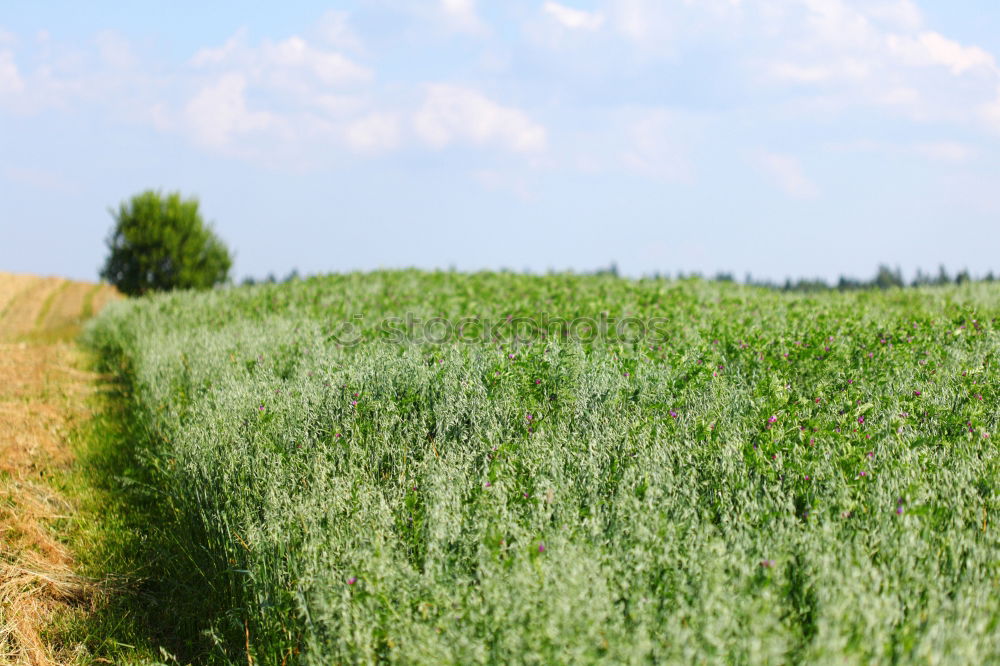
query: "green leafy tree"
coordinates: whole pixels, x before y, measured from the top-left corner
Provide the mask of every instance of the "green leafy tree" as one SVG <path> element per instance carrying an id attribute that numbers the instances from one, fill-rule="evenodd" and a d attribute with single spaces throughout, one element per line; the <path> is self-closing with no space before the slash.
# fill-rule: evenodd
<path id="1" fill-rule="evenodd" d="M 226 281 L 232 264 L 231 253 L 200 216 L 197 199 L 182 199 L 179 192 L 163 195 L 158 191 L 147 190 L 120 204 L 118 210 L 110 209 L 116 223 L 107 241 L 110 253 L 99 275 L 128 295 L 139 295 L 152 291 L 163 291 L 175 289 L 205 289 Z"/>

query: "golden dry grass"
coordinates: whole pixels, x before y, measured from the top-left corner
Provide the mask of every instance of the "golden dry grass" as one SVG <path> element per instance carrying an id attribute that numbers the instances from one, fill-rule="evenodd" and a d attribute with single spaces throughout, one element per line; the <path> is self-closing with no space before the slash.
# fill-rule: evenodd
<path id="1" fill-rule="evenodd" d="M 86 602 L 95 586 L 75 573 L 72 557 L 55 526 L 73 519 L 74 509 L 52 486 L 53 476 L 74 462 L 68 441 L 69 432 L 87 415 L 88 397 L 95 385 L 94 377 L 83 369 L 80 354 L 71 341 L 83 320 L 117 295 L 111 287 L 64 280 L 0 273 L 0 663 L 41 665 L 65 662 L 74 658 L 45 644 L 44 630 L 56 614 L 70 605 Z"/>

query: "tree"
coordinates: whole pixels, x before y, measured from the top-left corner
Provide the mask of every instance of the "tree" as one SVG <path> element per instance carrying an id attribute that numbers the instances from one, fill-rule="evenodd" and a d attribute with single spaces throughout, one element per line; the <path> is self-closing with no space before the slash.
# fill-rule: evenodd
<path id="1" fill-rule="evenodd" d="M 175 289 L 205 289 L 226 281 L 232 264 L 232 258 L 227 248 L 204 221 L 198 211 L 198 199 L 182 199 L 179 191 L 163 195 L 158 191 L 147 190 L 120 204 L 118 211 L 108 209 L 116 223 L 107 241 L 110 253 L 99 275 L 128 295 L 140 295 L 152 291 L 163 291 Z"/>
<path id="2" fill-rule="evenodd" d="M 902 276 L 901 271 L 898 267 L 894 270 L 885 265 L 880 265 L 873 281 L 873 285 L 881 289 L 886 289 L 894 287 L 901 287 L 905 286 Z"/>

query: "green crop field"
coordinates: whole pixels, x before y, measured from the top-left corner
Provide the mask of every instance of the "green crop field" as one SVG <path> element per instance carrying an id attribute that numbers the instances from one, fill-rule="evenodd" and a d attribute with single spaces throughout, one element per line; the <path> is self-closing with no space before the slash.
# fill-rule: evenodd
<path id="1" fill-rule="evenodd" d="M 200 609 L 193 620 L 199 661 L 271 664 L 396 663 L 996 663 L 1000 658 L 1000 457 L 997 452 L 1000 286 L 987 285 L 800 295 L 705 281 L 628 280 L 605 276 L 428 273 L 405 271 L 335 276 L 277 285 L 158 296 L 113 304 L 89 327 L 86 338 L 127 390 L 144 482 L 168 518 L 148 532 L 172 549 L 150 576 L 186 581 Z"/>

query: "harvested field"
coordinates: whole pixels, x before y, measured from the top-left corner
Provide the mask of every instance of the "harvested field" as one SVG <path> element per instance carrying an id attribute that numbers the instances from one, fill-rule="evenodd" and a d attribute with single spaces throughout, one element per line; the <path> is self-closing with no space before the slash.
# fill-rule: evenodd
<path id="1" fill-rule="evenodd" d="M 72 281 L 57 277 L 41 277 L 0 273 L 0 342 L 32 341 L 37 342 L 51 342 L 74 339 L 82 322 L 97 312 L 111 300 L 118 297 L 116 290 L 108 285 Z"/>
<path id="2" fill-rule="evenodd" d="M 88 416 L 88 397 L 95 385 L 93 374 L 83 370 L 80 353 L 72 342 L 82 322 L 117 294 L 111 287 L 50 277 L 0 274 L 0 663 L 45 664 L 65 661 L 72 656 L 56 654 L 42 639 L 42 630 L 60 609 L 85 598 L 89 583 L 73 574 L 73 560 L 53 525 L 72 516 L 74 509 L 51 487 L 52 476 L 73 463 L 67 437 L 76 424 Z"/>

